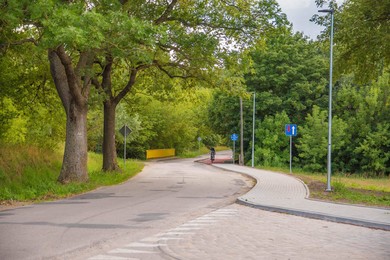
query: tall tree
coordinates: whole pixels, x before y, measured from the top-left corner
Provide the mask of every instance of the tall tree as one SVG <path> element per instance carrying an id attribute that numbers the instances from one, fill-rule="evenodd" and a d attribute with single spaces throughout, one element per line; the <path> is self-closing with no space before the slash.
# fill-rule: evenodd
<path id="1" fill-rule="evenodd" d="M 108 171 L 117 169 L 115 146 L 115 110 L 118 104 L 134 86 L 141 71 L 157 68 L 170 78 L 193 79 L 207 80 L 216 70 L 216 66 L 223 67 L 223 62 L 230 51 L 228 45 L 235 43 L 235 48 L 242 47 L 258 35 L 258 30 L 263 30 L 277 21 L 277 6 L 274 1 L 240 1 L 229 3 L 220 0 L 208 1 L 181 1 L 173 0 L 169 2 L 164 1 L 146 2 L 125 1 L 120 9 L 120 19 L 116 23 L 123 23 L 123 27 L 129 26 L 129 35 L 120 42 L 114 37 L 108 37 L 115 41 L 105 53 L 100 80 L 98 78 L 93 81 L 96 86 L 102 89 L 105 94 L 104 106 L 103 169 Z M 111 79 L 115 68 L 128 76 L 124 84 L 112 84 Z"/>
<path id="2" fill-rule="evenodd" d="M 334 9 L 335 28 L 334 41 L 337 48 L 335 48 L 335 70 L 336 76 L 345 73 L 353 72 L 356 78 L 361 82 L 368 83 L 372 80 L 375 80 L 385 72 L 389 71 L 390 61 L 390 1 L 352 0 L 343 1 L 342 5 L 338 6 L 334 0 L 316 0 L 318 7 L 329 7 Z M 326 29 L 321 37 L 323 39 L 325 35 L 329 35 L 329 16 L 323 17 L 316 14 L 312 19 L 317 23 L 326 26 Z"/>
<path id="3" fill-rule="evenodd" d="M 80 1 L 10 1 L 1 1 L 1 17 L 2 41 L 1 46 L 3 50 L 22 44 L 34 44 L 41 52 L 46 52 L 49 60 L 51 74 L 58 94 L 62 102 L 66 115 L 66 140 L 62 167 L 59 177 L 59 181 L 65 183 L 71 181 L 88 181 L 87 164 L 87 137 L 86 132 L 89 90 L 90 91 L 93 63 L 96 52 L 101 45 L 103 37 L 101 32 L 104 28 L 108 28 L 109 22 L 104 16 L 91 10 L 94 1 Z"/>
<path id="4" fill-rule="evenodd" d="M 316 44 L 310 41 L 299 33 L 293 34 L 290 27 L 284 27 L 273 31 L 265 37 L 257 44 L 255 49 L 251 54 L 253 61 L 253 72 L 246 75 L 246 82 L 249 90 L 257 93 L 256 97 L 258 113 L 263 117 L 266 115 L 272 115 L 278 112 L 285 111 L 293 123 L 302 123 L 307 113 L 309 114 L 314 104 L 321 105 L 326 104 L 326 93 L 325 89 L 326 83 L 326 61 L 324 55 Z"/>

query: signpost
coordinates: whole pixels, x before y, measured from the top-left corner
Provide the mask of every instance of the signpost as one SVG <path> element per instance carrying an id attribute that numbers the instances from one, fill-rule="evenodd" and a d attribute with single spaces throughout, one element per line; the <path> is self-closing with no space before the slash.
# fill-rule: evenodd
<path id="1" fill-rule="evenodd" d="M 198 151 L 200 154 L 200 143 L 202 139 L 203 138 L 199 137 L 197 138 L 198 142 Z"/>
<path id="2" fill-rule="evenodd" d="M 126 137 L 130 134 L 132 130 L 128 127 L 126 126 L 128 125 L 124 125 L 119 131 L 124 137 L 124 166 L 125 168 L 126 156 Z"/>
<path id="3" fill-rule="evenodd" d="M 235 141 L 239 140 L 238 139 L 238 135 L 234 133 L 231 135 L 231 139 L 233 142 L 233 157 L 232 155 L 233 161 L 233 165 L 235 162 Z"/>
<path id="4" fill-rule="evenodd" d="M 286 124 L 285 127 L 285 134 L 290 137 L 290 175 L 292 172 L 292 137 L 297 135 L 297 125 L 295 124 Z"/>

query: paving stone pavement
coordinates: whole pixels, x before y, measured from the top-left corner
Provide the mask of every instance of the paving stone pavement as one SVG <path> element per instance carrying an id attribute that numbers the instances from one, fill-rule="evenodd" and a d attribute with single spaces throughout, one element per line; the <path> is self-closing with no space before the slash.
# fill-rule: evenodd
<path id="1" fill-rule="evenodd" d="M 308 200 L 309 190 L 302 182 L 288 175 L 227 164 L 213 165 L 226 170 L 247 174 L 255 178 L 258 182 L 251 191 L 237 200 L 252 207 L 236 204 L 215 210 L 207 214 L 187 222 L 173 229 L 124 245 L 100 255 L 93 256 L 88 260 L 112 260 L 135 259 L 149 260 L 166 259 L 181 259 L 186 260 L 199 259 L 222 260 L 236 259 L 366 259 L 386 260 L 390 259 L 390 210 L 331 203 Z"/>
<path id="2" fill-rule="evenodd" d="M 224 209 L 237 210 L 234 217 L 223 219 L 191 234 L 177 236 L 181 239 L 168 241 L 165 250 L 175 259 L 296 259 L 390 259 L 390 232 L 386 231 L 324 221 L 277 213 L 260 210 L 235 204 Z"/>
<path id="3" fill-rule="evenodd" d="M 307 217 L 357 225 L 366 227 L 383 229 L 390 231 L 390 210 L 382 208 L 359 206 L 344 204 L 330 203 L 319 201 L 309 199 L 309 190 L 303 182 L 291 176 L 285 174 L 230 164 L 215 164 L 214 166 L 226 170 L 245 174 L 251 176 L 257 180 L 257 184 L 246 194 L 238 198 L 238 202 L 251 206 L 267 210 Z"/>
<path id="4" fill-rule="evenodd" d="M 237 204 L 233 204 L 227 207 L 216 210 L 205 215 L 189 221 L 175 228 L 111 250 L 105 253 L 88 258 L 90 260 L 121 260 L 126 259 L 151 260 L 164 259 L 201 260 L 208 259 L 212 260 L 229 259 L 325 259 L 372 259 L 385 260 L 390 259 L 390 232 L 386 231 L 295 216 L 265 211 Z"/>

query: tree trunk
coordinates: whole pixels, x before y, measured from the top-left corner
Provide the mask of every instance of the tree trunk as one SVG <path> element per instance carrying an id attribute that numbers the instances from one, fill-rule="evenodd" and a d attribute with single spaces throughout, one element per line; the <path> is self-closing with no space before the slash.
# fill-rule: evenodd
<path id="1" fill-rule="evenodd" d="M 100 85 L 106 94 L 106 98 L 104 102 L 104 122 L 103 145 L 103 171 L 116 171 L 120 168 L 117 163 L 117 156 L 115 142 L 115 117 L 116 107 L 119 103 L 125 96 L 130 90 L 135 83 L 136 77 L 138 70 L 142 68 L 142 66 L 137 69 L 133 69 L 130 74 L 129 80 L 125 87 L 121 90 L 117 96 L 113 96 L 112 91 L 111 78 L 112 58 L 108 56 L 107 59 L 107 64 L 103 72 L 103 77 L 102 84 Z M 99 86 L 98 82 L 95 84 Z"/>
<path id="2" fill-rule="evenodd" d="M 67 114 L 66 131 L 66 137 L 62 168 L 59 176 L 58 181 L 62 183 L 66 183 L 74 181 L 83 182 L 88 181 L 87 162 L 88 153 L 87 152 L 87 107 L 81 107 L 81 108 L 74 104 L 71 103 L 69 113 Z"/>
<path id="3" fill-rule="evenodd" d="M 73 68 L 69 58 L 62 47 L 54 50 L 49 50 L 48 55 L 52 77 L 58 93 L 66 113 L 66 136 L 64 153 L 62 166 L 58 181 L 62 183 L 66 183 L 74 181 L 84 182 L 88 180 L 87 163 L 87 116 L 88 108 L 87 104 L 88 88 L 81 88 L 81 81 L 76 72 Z"/>
<path id="4" fill-rule="evenodd" d="M 116 171 L 120 169 L 117 163 L 117 157 L 115 141 L 115 118 L 116 106 L 117 104 L 110 99 L 104 100 L 104 122 L 103 145 L 103 171 Z"/>

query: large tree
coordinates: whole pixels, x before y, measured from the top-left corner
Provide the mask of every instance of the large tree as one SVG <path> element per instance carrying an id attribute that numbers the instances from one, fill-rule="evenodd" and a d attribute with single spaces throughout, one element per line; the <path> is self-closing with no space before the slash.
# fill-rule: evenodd
<path id="1" fill-rule="evenodd" d="M 135 83 L 138 72 L 151 67 L 157 67 L 171 77 L 194 77 L 212 69 L 223 67 L 222 60 L 224 55 L 238 46 L 233 46 L 242 42 L 248 45 L 252 39 L 267 27 L 278 22 L 279 17 L 275 15 L 278 11 L 275 0 L 244 1 L 224 1 L 220 0 L 206 1 L 183 1 L 173 0 L 169 1 L 109 0 L 104 1 L 90 0 L 68 1 L 64 0 L 42 1 L 18 0 L 9 0 L 0 2 L 1 50 L 22 44 L 30 44 L 47 53 L 52 77 L 66 114 L 66 138 L 63 162 L 59 180 L 65 183 L 71 181 L 85 181 L 89 178 L 86 167 L 87 159 L 87 122 L 88 102 L 92 83 L 103 90 L 105 110 L 108 116 L 105 125 L 105 153 L 113 152 L 108 155 L 105 166 L 107 170 L 116 168 L 113 133 L 115 110 L 116 105 L 130 90 Z M 127 80 L 125 84 L 114 85 L 112 81 L 113 75 L 112 70 L 115 65 L 122 69 L 116 73 L 126 72 Z"/>
<path id="2" fill-rule="evenodd" d="M 88 181 L 87 164 L 87 138 L 86 131 L 87 121 L 88 101 L 93 73 L 93 63 L 97 53 L 102 44 L 104 30 L 109 29 L 109 21 L 103 15 L 90 9 L 94 6 L 93 1 L 1 1 L 1 47 L 3 51 L 22 44 L 30 44 L 30 48 L 35 48 L 42 53 L 46 53 L 49 61 L 51 74 L 58 94 L 62 102 L 66 115 L 66 140 L 62 167 L 58 181 L 65 183 L 71 181 Z"/>
<path id="3" fill-rule="evenodd" d="M 339 6 L 335 0 L 316 0 L 317 5 L 322 8 L 330 8 L 334 9 L 334 16 L 335 22 L 334 26 L 335 60 L 335 70 L 336 77 L 346 73 L 354 73 L 357 80 L 364 83 L 370 83 L 370 81 L 378 79 L 384 72 L 389 71 L 390 61 L 390 1 L 354 0 L 346 0 Z M 313 20 L 317 23 L 326 26 L 324 32 L 320 38 L 329 37 L 330 19 L 330 15 L 326 16 L 314 15 Z"/>

